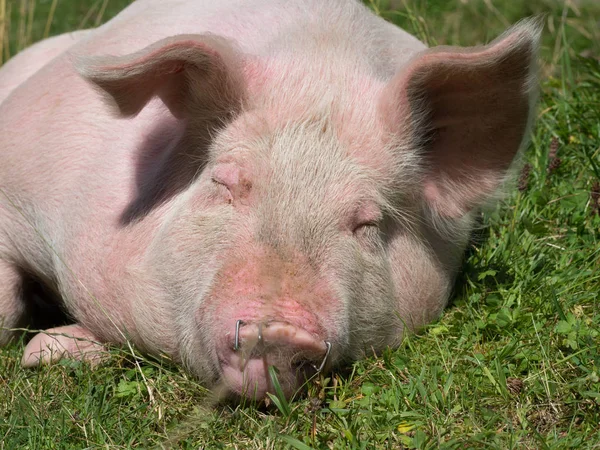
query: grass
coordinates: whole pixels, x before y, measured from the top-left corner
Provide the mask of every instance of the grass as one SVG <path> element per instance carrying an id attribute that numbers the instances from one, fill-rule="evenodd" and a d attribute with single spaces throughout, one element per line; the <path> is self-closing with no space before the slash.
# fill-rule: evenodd
<path id="1" fill-rule="evenodd" d="M 544 78 L 537 123 L 516 190 L 494 210 L 485 215 L 483 229 L 469 250 L 452 304 L 438 322 L 406 340 L 401 348 L 354 365 L 347 373 L 334 375 L 311 384 L 307 398 L 288 402 L 274 396 L 271 408 L 211 406 L 206 390 L 177 368 L 163 362 L 140 358 L 125 350 L 114 349 L 110 361 L 93 370 L 80 362 L 64 361 L 55 366 L 27 372 L 19 367 L 22 342 L 0 350 L 0 449 L 109 448 L 284 448 L 449 448 L 547 449 L 600 448 L 600 65 L 600 5 L 592 1 L 479 1 L 407 0 L 399 3 L 398 12 L 389 11 L 389 2 L 371 1 L 370 6 L 386 18 L 399 24 L 430 43 L 476 44 L 489 40 L 522 16 L 546 13 L 542 53 Z M 21 1 L 0 0 L 0 45 L 4 57 L 45 36 L 102 22 L 122 8 L 128 1 L 25 0 Z"/>

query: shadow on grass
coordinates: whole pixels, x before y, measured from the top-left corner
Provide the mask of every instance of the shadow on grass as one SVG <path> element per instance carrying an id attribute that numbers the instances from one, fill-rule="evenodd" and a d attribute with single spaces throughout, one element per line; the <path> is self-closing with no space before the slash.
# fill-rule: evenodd
<path id="1" fill-rule="evenodd" d="M 472 232 L 464 254 L 461 266 L 454 283 L 452 291 L 447 308 L 452 308 L 457 303 L 462 300 L 466 300 L 469 294 L 469 290 L 473 288 L 475 282 L 480 290 L 483 298 L 489 292 L 497 289 L 498 285 L 513 285 L 515 278 L 509 266 L 504 263 L 495 257 L 490 264 L 483 265 L 479 262 L 473 261 L 478 258 L 477 254 L 480 249 L 485 246 L 490 238 L 490 226 L 486 221 L 482 213 L 478 216 L 476 226 Z M 493 272 L 494 276 L 487 276 L 485 275 Z"/>

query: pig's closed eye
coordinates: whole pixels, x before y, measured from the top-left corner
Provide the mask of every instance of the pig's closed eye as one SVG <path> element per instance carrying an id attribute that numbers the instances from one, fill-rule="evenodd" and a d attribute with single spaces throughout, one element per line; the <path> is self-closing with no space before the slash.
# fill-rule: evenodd
<path id="1" fill-rule="evenodd" d="M 379 229 L 379 221 L 369 221 L 360 223 L 355 226 L 352 233 L 356 236 L 369 236 L 378 233 Z"/>
<path id="2" fill-rule="evenodd" d="M 211 179 L 217 190 L 219 197 L 223 199 L 226 203 L 231 204 L 233 201 L 233 196 L 228 186 L 214 177 L 211 178 Z"/>
<path id="3" fill-rule="evenodd" d="M 355 211 L 351 220 L 351 228 L 355 236 L 361 236 L 366 235 L 371 236 L 378 232 L 382 217 L 381 209 L 373 201 L 367 201 L 360 204 Z"/>
<path id="4" fill-rule="evenodd" d="M 369 222 L 360 223 L 356 225 L 353 231 L 356 232 L 366 228 L 373 227 L 377 228 L 379 225 L 378 221 L 367 221 Z"/>
<path id="5" fill-rule="evenodd" d="M 381 249 L 382 239 L 381 220 L 370 220 L 368 221 L 363 221 L 357 222 L 352 231 L 352 236 L 361 249 L 372 254 L 376 253 Z"/>

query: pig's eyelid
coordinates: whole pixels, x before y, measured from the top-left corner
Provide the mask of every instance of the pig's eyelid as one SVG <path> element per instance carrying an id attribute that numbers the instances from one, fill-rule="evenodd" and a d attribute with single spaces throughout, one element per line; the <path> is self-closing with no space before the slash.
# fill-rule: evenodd
<path id="1" fill-rule="evenodd" d="M 380 224 L 380 220 L 371 220 L 373 221 L 368 221 L 357 224 L 353 229 L 353 233 L 357 233 L 360 229 L 370 227 L 378 228 Z"/>
<path id="2" fill-rule="evenodd" d="M 357 229 L 358 227 L 371 226 L 375 226 L 375 227 L 380 225 L 380 220 L 369 220 L 371 221 L 367 221 L 357 224 Z"/>
<path id="3" fill-rule="evenodd" d="M 222 186 L 228 190 L 228 192 L 231 192 L 230 187 L 224 182 L 215 177 L 211 177 L 211 181 L 215 184 L 219 186 Z"/>
<path id="4" fill-rule="evenodd" d="M 213 176 L 211 176 L 211 180 L 213 183 L 227 187 L 227 185 L 225 183 L 221 181 L 217 178 Z"/>
<path id="5" fill-rule="evenodd" d="M 233 195 L 229 187 L 223 182 L 214 177 L 211 177 L 211 180 L 215 185 L 220 186 L 226 189 L 227 191 L 228 199 L 227 197 L 227 202 L 232 205 L 233 199 Z"/>

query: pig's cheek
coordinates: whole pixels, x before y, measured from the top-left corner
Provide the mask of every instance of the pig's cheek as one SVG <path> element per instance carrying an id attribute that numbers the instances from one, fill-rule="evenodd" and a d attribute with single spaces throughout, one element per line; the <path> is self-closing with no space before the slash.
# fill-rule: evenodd
<path id="1" fill-rule="evenodd" d="M 407 236 L 398 236 L 390 246 L 390 259 L 392 271 L 391 275 L 395 286 L 397 310 L 405 325 L 410 329 L 416 329 L 437 318 L 445 305 L 452 287 L 452 282 L 446 269 L 423 244 L 416 241 Z"/>
<path id="2" fill-rule="evenodd" d="M 358 359 L 364 356 L 363 349 L 368 348 L 379 348 L 382 341 L 388 342 L 391 335 L 395 334 L 397 313 L 393 300 L 394 287 L 389 278 L 390 269 L 388 259 L 384 246 L 380 243 L 359 243 L 357 237 L 349 237 L 342 257 L 337 257 L 328 270 L 330 284 L 339 292 L 338 296 L 342 300 L 338 310 L 336 326 L 340 334 L 339 338 L 342 345 L 342 349 L 349 359 Z M 366 233 L 377 234 L 376 230 L 371 230 Z"/>
<path id="3" fill-rule="evenodd" d="M 214 314 L 210 313 L 210 308 L 206 307 L 206 302 L 201 302 L 197 306 L 192 318 L 193 328 L 190 337 L 192 344 L 189 349 L 191 354 L 198 355 L 189 359 L 196 360 L 204 360 L 207 367 L 211 367 L 208 370 L 212 373 L 211 377 L 215 377 L 219 371 L 219 366 L 217 354 L 217 350 L 219 330 L 215 326 L 215 321 Z"/>

